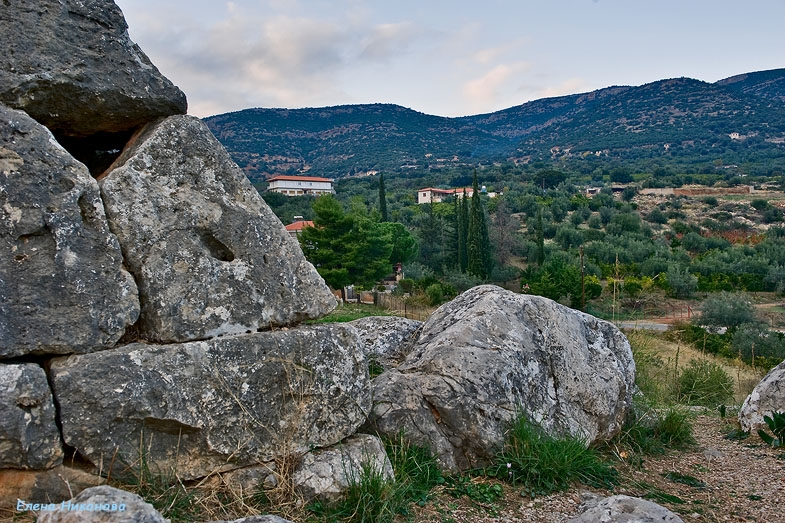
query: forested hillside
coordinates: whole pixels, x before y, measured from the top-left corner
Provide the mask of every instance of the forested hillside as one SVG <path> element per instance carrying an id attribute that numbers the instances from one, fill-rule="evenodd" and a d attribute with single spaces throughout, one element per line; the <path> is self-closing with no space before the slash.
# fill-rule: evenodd
<path id="1" fill-rule="evenodd" d="M 684 78 L 664 80 L 636 87 L 618 86 L 581 94 L 538 100 L 494 113 L 456 118 L 432 116 L 394 105 L 379 104 L 300 109 L 251 109 L 209 117 L 206 123 L 254 183 L 277 174 L 305 173 L 336 178 L 379 171 L 406 177 L 417 177 L 446 168 L 508 161 L 518 165 L 536 162 L 559 162 L 583 173 L 624 162 L 628 169 L 662 167 L 679 170 L 690 169 L 704 172 L 718 168 L 732 169 L 741 174 L 770 175 L 779 168 L 776 161 L 785 151 L 785 69 L 744 74 L 713 83 Z"/>

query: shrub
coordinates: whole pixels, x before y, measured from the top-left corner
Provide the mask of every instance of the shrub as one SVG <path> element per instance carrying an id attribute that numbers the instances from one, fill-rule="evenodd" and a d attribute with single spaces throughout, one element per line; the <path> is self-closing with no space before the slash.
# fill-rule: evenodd
<path id="1" fill-rule="evenodd" d="M 452 285 L 445 283 L 437 283 L 439 282 L 430 284 L 425 290 L 425 293 L 428 299 L 428 305 L 435 306 L 455 297 L 457 293 Z"/>
<path id="2" fill-rule="evenodd" d="M 656 409 L 637 402 L 632 412 L 616 440 L 620 446 L 630 450 L 634 453 L 648 454 L 663 453 L 666 448 L 681 449 L 694 444 L 693 430 L 688 413 L 676 407 L 671 407 L 664 409 Z"/>
<path id="3" fill-rule="evenodd" d="M 714 408 L 733 399 L 734 385 L 732 377 L 716 363 L 706 360 L 692 360 L 682 371 L 679 376 L 679 399 L 689 405 L 696 405 Z"/>
<path id="4" fill-rule="evenodd" d="M 597 230 L 602 228 L 603 223 L 599 215 L 594 214 L 589 217 L 587 221 L 587 225 L 592 229 L 593 229 Z"/>
<path id="5" fill-rule="evenodd" d="M 398 286 L 406 293 L 411 293 L 414 289 L 415 281 L 410 278 L 403 278 L 398 282 Z"/>
<path id="6" fill-rule="evenodd" d="M 686 268 L 682 268 L 672 264 L 668 269 L 666 276 L 668 286 L 674 297 L 681 298 L 686 298 L 692 296 L 697 287 L 697 277 L 690 273 Z"/>
<path id="7" fill-rule="evenodd" d="M 671 407 L 660 413 L 654 432 L 657 439 L 668 447 L 675 448 L 682 448 L 694 444 L 695 440 L 692 433 L 692 425 L 688 413 L 675 407 Z"/>
<path id="8" fill-rule="evenodd" d="M 464 273 L 457 271 L 448 271 L 443 277 L 444 282 L 445 282 L 452 287 L 458 292 L 463 292 L 482 283 L 481 279 L 468 273 Z"/>
<path id="9" fill-rule="evenodd" d="M 731 356 L 732 352 L 730 348 L 730 339 L 727 333 L 723 335 L 712 333 L 701 327 L 696 325 L 686 324 L 680 324 L 678 328 L 684 341 L 691 343 L 700 351 L 727 356 Z"/>
<path id="10" fill-rule="evenodd" d="M 573 482 L 578 482 L 601 488 L 610 488 L 617 482 L 617 471 L 598 457 L 598 453 L 592 449 L 587 448 L 585 442 L 569 437 L 558 439 L 547 435 L 542 429 L 522 416 L 510 429 L 505 447 L 497 456 L 494 464 L 489 470 L 489 474 L 515 485 L 523 485 L 529 494 L 544 494 L 569 488 Z"/>
<path id="11" fill-rule="evenodd" d="M 732 351 L 740 356 L 744 362 L 770 367 L 775 366 L 785 359 L 785 334 L 769 330 L 762 324 L 754 323 L 741 325 L 733 335 L 731 343 Z"/>
<path id="12" fill-rule="evenodd" d="M 743 324 L 754 322 L 755 316 L 755 310 L 747 296 L 741 293 L 731 293 L 724 291 L 710 295 L 704 302 L 701 308 L 702 312 L 701 316 L 695 318 L 693 322 L 709 327 L 709 330 L 715 331 L 722 327 L 730 329 L 734 329 Z"/>
<path id="13" fill-rule="evenodd" d="M 668 218 L 660 209 L 655 207 L 648 215 L 646 219 L 649 223 L 665 224 L 668 222 Z"/>

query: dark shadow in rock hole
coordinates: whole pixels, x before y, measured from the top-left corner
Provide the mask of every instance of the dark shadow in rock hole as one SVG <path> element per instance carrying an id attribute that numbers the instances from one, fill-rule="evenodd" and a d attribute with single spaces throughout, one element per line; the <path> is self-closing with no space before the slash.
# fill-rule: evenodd
<path id="1" fill-rule="evenodd" d="M 227 262 L 233 261 L 235 257 L 233 252 L 223 243 L 219 240 L 208 230 L 201 230 L 199 233 L 199 239 L 201 243 L 205 248 L 210 256 L 220 261 Z"/>
<path id="2" fill-rule="evenodd" d="M 54 134 L 58 142 L 75 158 L 87 166 L 92 176 L 96 177 L 105 171 L 119 156 L 136 129 L 132 129 L 127 131 L 115 133 L 102 132 L 86 137 L 75 137 L 56 132 Z"/>

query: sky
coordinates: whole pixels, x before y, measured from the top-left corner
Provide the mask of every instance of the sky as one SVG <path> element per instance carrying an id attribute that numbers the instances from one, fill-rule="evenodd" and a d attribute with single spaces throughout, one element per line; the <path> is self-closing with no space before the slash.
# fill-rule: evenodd
<path id="1" fill-rule="evenodd" d="M 125 14 L 131 36 L 163 74 L 181 88 L 189 99 L 189 114 L 201 117 L 255 107 L 303 108 L 366 103 L 393 103 L 432 115 L 459 116 L 488 113 L 541 98 L 580 93 L 615 85 L 639 85 L 667 78 L 688 77 L 710 82 L 743 73 L 785 67 L 785 0 L 659 0 L 331 0 L 115 0 Z"/>

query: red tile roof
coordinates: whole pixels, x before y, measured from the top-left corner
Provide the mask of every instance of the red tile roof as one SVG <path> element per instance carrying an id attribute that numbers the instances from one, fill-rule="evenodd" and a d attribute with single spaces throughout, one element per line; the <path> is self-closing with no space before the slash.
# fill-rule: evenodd
<path id="1" fill-rule="evenodd" d="M 292 223 L 285 226 L 285 229 L 290 232 L 298 232 L 307 227 L 314 227 L 314 221 L 298 221 L 293 223 Z"/>

